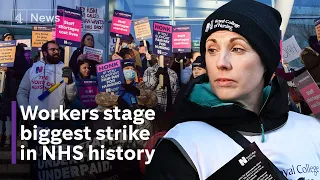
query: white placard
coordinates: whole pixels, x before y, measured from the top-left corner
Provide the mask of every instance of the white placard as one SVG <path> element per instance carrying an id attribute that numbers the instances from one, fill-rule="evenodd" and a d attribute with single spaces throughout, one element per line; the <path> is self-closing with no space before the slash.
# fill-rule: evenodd
<path id="1" fill-rule="evenodd" d="M 103 8 L 84 7 L 76 7 L 76 9 L 81 10 L 82 14 L 82 28 L 84 32 L 94 33 L 103 34 L 104 32 L 104 12 Z"/>
<path id="2" fill-rule="evenodd" d="M 26 44 L 28 48 L 31 48 L 31 39 L 20 39 L 16 40 L 16 45 L 18 45 L 18 43 L 22 43 Z"/>
<path id="3" fill-rule="evenodd" d="M 288 39 L 282 42 L 282 55 L 284 60 L 288 63 L 300 57 L 301 49 L 298 44 L 294 36 L 293 36 Z"/>
<path id="4" fill-rule="evenodd" d="M 98 61 L 102 58 L 103 50 L 92 48 L 85 46 L 84 45 L 84 49 L 83 53 L 87 59 L 91 60 Z"/>

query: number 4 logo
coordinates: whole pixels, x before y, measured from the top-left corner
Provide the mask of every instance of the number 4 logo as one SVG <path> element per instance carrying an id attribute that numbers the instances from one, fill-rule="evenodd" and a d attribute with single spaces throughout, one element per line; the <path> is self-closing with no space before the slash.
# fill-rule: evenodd
<path id="1" fill-rule="evenodd" d="M 22 23 L 23 20 L 21 12 L 20 12 L 16 15 L 15 20 L 18 24 L 22 24 L 23 22 Z"/>

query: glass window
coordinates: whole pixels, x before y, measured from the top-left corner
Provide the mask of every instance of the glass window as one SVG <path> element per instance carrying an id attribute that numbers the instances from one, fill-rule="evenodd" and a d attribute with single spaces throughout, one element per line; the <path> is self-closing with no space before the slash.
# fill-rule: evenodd
<path id="1" fill-rule="evenodd" d="M 114 5 L 115 10 L 120 10 L 133 13 L 133 19 L 139 19 L 145 17 L 149 17 L 149 19 L 169 18 L 170 16 L 170 0 L 115 0 Z M 112 17 L 110 17 L 111 21 Z"/>
<path id="2" fill-rule="evenodd" d="M 219 1 L 214 0 L 210 1 L 200 0 L 176 0 L 174 1 L 175 5 L 174 16 L 176 18 L 205 18 L 209 15 L 215 10 L 221 6 L 225 4 L 230 1 L 225 1 L 217 0 Z"/>

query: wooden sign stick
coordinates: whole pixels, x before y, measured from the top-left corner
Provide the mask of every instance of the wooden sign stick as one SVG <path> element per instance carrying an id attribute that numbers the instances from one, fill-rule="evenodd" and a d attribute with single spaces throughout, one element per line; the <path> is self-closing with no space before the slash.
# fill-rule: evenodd
<path id="1" fill-rule="evenodd" d="M 157 89 L 163 88 L 164 82 L 164 77 L 161 73 L 159 76 L 159 83 Z M 160 67 L 162 67 L 163 69 L 164 65 L 164 56 L 162 55 L 160 55 L 159 59 L 159 63 Z"/>
<path id="2" fill-rule="evenodd" d="M 119 51 L 120 42 L 120 38 L 117 38 L 116 43 L 115 49 L 115 53 L 118 53 Z"/>
<path id="3" fill-rule="evenodd" d="M 145 39 L 144 38 L 143 42 L 146 49 L 146 54 L 150 54 L 148 52 L 148 49 L 147 44 Z"/>
<path id="4" fill-rule="evenodd" d="M 69 65 L 69 60 L 71 48 L 70 46 L 65 46 L 64 50 L 65 48 L 64 57 L 64 63 L 65 67 L 68 67 Z M 68 78 L 64 78 L 64 81 L 67 85 L 68 83 Z"/>
<path id="5" fill-rule="evenodd" d="M 183 59 L 180 59 L 180 80 L 182 80 L 182 76 L 183 64 Z"/>
<path id="6" fill-rule="evenodd" d="M 0 93 L 2 93 L 4 89 L 5 79 L 5 72 L 4 71 L 0 71 L 1 74 L 0 79 L 1 80 L 0 85 Z"/>

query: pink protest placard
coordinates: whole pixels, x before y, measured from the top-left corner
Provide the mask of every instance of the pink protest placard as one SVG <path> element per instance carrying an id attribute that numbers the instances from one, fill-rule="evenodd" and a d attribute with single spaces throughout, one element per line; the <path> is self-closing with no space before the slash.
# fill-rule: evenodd
<path id="1" fill-rule="evenodd" d="M 79 85 L 79 92 L 80 102 L 87 108 L 93 108 L 97 107 L 97 105 L 95 101 L 95 96 L 97 95 L 98 91 L 97 82 L 95 81 L 81 81 Z"/>
<path id="2" fill-rule="evenodd" d="M 190 26 L 175 26 L 174 28 L 173 26 L 172 41 L 173 41 L 172 43 L 173 53 L 182 53 L 191 52 L 191 33 Z"/>
<path id="3" fill-rule="evenodd" d="M 63 45 L 75 47 L 80 47 L 81 35 L 81 31 L 82 17 L 81 12 L 80 10 L 72 9 L 60 6 L 58 6 L 57 11 L 58 20 L 56 22 L 56 40 L 59 45 Z"/>
<path id="4" fill-rule="evenodd" d="M 306 71 L 294 79 L 294 82 L 295 84 L 298 88 L 301 94 L 307 103 L 311 110 L 315 116 L 315 117 L 320 118 L 320 90 L 319 88 L 308 71 Z"/>
<path id="5" fill-rule="evenodd" d="M 130 30 L 132 18 L 132 13 L 125 12 L 117 10 L 115 10 L 113 15 L 111 27 L 110 32 L 110 36 L 115 37 L 119 37 L 122 35 L 128 36 L 130 34 Z"/>

